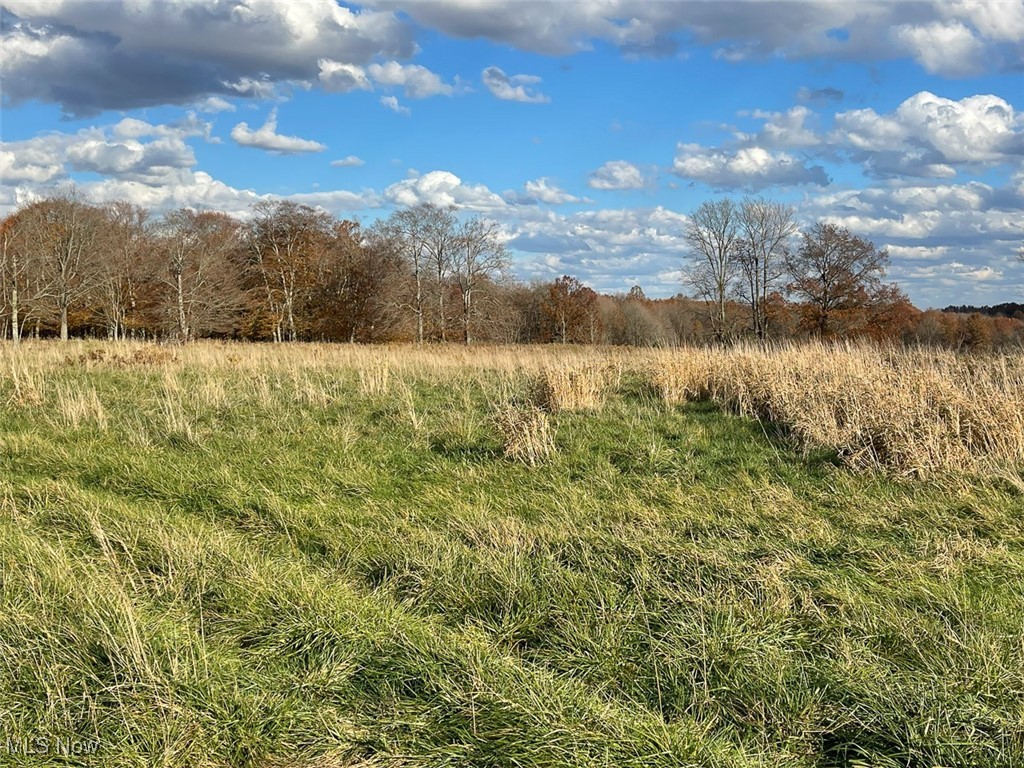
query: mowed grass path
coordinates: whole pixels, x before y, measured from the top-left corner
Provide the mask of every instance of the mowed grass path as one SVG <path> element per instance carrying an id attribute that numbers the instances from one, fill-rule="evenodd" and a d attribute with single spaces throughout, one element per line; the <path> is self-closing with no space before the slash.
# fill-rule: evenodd
<path id="1" fill-rule="evenodd" d="M 490 420 L 491 404 L 519 385 L 509 373 L 376 374 L 347 365 L 237 366 L 228 351 L 221 362 L 121 365 L 70 359 L 38 366 L 28 394 L 8 375 L 0 390 L 0 597 L 0 743 L 0 765 L 258 766 L 1024 766 L 1024 496 L 1019 480 L 960 476 L 908 482 L 838 468 L 828 455 L 803 456 L 759 425 L 704 404 L 667 407 L 627 370 L 599 412 L 557 413 L 556 456 L 536 468 L 506 460 Z M 40 737 L 92 743 L 90 754 L 19 754 L 18 746 Z"/>

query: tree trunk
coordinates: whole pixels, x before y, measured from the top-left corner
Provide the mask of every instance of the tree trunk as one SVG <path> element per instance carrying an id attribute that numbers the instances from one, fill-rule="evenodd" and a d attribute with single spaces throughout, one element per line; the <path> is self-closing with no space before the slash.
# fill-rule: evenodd
<path id="1" fill-rule="evenodd" d="M 444 308 L 444 288 L 443 284 L 439 282 L 439 286 L 438 295 L 439 299 L 438 303 L 439 311 L 439 320 L 440 340 L 445 343 L 446 339 L 446 320 Z"/>
<path id="2" fill-rule="evenodd" d="M 422 345 L 424 340 L 424 317 L 422 287 L 422 280 L 418 263 L 415 269 L 416 292 L 415 303 L 415 310 L 417 322 L 417 340 L 418 344 Z"/>
<path id="3" fill-rule="evenodd" d="M 176 277 L 177 306 L 179 329 L 179 336 L 183 342 L 188 339 L 188 331 L 185 311 L 183 289 L 183 283 L 182 274 L 179 272 Z"/>
<path id="4" fill-rule="evenodd" d="M 12 289 L 11 298 L 11 335 L 12 341 L 15 346 L 19 345 L 21 339 L 19 317 L 18 292 L 16 287 Z"/>
<path id="5" fill-rule="evenodd" d="M 65 342 L 69 340 L 68 315 L 68 307 L 64 305 L 60 307 L 60 339 Z"/>

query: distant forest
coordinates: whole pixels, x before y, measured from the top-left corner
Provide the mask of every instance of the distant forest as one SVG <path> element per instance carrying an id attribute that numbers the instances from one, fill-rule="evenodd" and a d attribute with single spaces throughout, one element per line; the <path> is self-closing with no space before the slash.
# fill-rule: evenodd
<path id="1" fill-rule="evenodd" d="M 1024 320 L 1024 303 L 1006 302 L 1000 304 L 989 306 L 953 305 L 943 308 L 943 312 L 963 314 L 972 314 L 976 313 L 989 317 L 1001 317 L 1014 318 Z"/>
<path id="2" fill-rule="evenodd" d="M 762 198 L 722 199 L 702 204 L 688 216 L 680 262 L 684 277 L 674 298 L 649 299 L 640 285 L 618 295 L 601 295 L 570 274 L 544 283 L 514 280 L 502 230 L 482 217 L 459 218 L 454 210 L 423 204 L 398 211 L 368 227 L 289 201 L 256 202 L 244 221 L 221 213 L 180 209 L 157 215 L 127 201 L 95 206 L 69 188 L 21 207 L 0 222 L 0 337 L 17 342 L 24 337 L 143 339 L 185 342 L 199 338 L 281 341 L 516 343 L 559 343 L 661 346 L 730 342 L 736 340 L 859 339 L 982 350 L 1024 346 L 1024 304 L 919 311 L 896 284 L 883 281 L 889 255 L 853 232 L 822 222 L 798 233 L 792 208 Z"/>

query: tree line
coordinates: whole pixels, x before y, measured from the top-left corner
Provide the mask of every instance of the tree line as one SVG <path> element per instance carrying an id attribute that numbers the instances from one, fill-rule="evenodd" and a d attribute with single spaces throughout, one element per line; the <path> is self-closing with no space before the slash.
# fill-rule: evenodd
<path id="1" fill-rule="evenodd" d="M 736 338 L 867 337 L 962 346 L 1017 344 L 1024 336 L 1020 320 L 917 311 L 896 285 L 882 282 L 889 255 L 847 230 L 822 222 L 798 234 L 793 209 L 763 198 L 722 199 L 700 205 L 687 220 L 685 280 L 692 295 L 650 301 L 639 286 L 620 296 L 601 295 L 569 275 L 547 283 L 524 284 L 509 275 L 509 256 L 499 226 L 479 216 L 460 219 L 453 209 L 423 204 L 397 211 L 368 227 L 289 201 L 257 201 L 244 221 L 221 213 L 179 209 L 157 215 L 131 202 L 92 205 L 71 187 L 19 208 L 0 222 L 0 335 L 16 343 L 26 336 L 131 338 L 187 341 L 204 338 L 286 341 L 519 343 L 544 342 L 655 345 L 728 341 Z"/>

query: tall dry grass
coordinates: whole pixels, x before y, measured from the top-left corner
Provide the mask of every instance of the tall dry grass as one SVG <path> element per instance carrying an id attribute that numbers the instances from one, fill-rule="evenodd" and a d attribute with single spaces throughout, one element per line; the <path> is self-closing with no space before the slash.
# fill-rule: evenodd
<path id="1" fill-rule="evenodd" d="M 1024 358 L 1017 356 L 965 356 L 931 350 L 901 350 L 862 346 L 801 345 L 769 349 L 692 350 L 658 355 L 648 372 L 649 383 L 667 403 L 706 399 L 718 402 L 735 412 L 781 428 L 806 448 L 834 449 L 849 465 L 919 475 L 949 470 L 975 470 L 1024 463 Z"/>
<path id="2" fill-rule="evenodd" d="M 286 399 L 321 407 L 357 392 L 360 396 L 393 399 L 418 424 L 417 406 L 407 395 L 417 382 L 445 386 L 482 386 L 495 402 L 517 392 L 545 413 L 600 410 L 609 398 L 624 394 L 623 377 L 639 378 L 666 404 L 708 400 L 782 430 L 804 448 L 834 450 L 850 466 L 922 475 L 951 470 L 975 471 L 1024 464 L 1024 355 L 967 356 L 935 350 L 886 349 L 865 345 L 797 345 L 763 348 L 649 350 L 554 346 L 463 347 L 369 346 L 315 344 L 265 345 L 206 342 L 168 350 L 154 345 L 86 342 L 63 344 L 38 342 L 15 348 L 0 344 L 0 395 L 9 407 L 55 409 L 68 424 L 91 423 L 103 427 L 102 403 L 87 394 L 70 397 L 65 376 L 71 369 L 138 371 L 140 376 L 162 376 L 169 395 L 164 406 L 167 425 L 184 434 L 188 402 L 227 409 L 239 398 L 254 400 L 263 407 L 287 407 Z M 202 383 L 193 391 L 179 393 L 179 375 Z"/>

